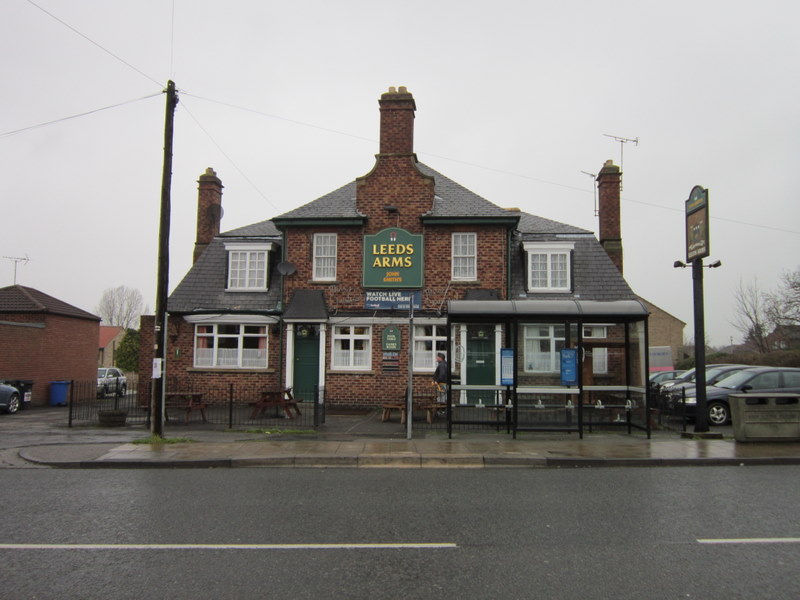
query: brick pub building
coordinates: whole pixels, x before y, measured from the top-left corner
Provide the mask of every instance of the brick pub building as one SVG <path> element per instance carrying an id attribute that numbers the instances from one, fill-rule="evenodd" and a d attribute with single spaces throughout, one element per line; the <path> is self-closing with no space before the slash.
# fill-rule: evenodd
<path id="1" fill-rule="evenodd" d="M 598 179 L 603 200 L 606 188 L 617 194 L 616 239 L 612 233 L 602 246 L 590 231 L 495 205 L 418 161 L 413 148 L 415 100 L 404 87 L 392 88 L 380 96 L 380 145 L 372 171 L 311 202 L 268 220 L 223 233 L 219 231 L 223 185 L 212 169 L 200 176 L 195 264 L 168 299 L 167 378 L 191 388 L 223 392 L 232 382 L 241 401 L 252 400 L 261 389 L 293 387 L 296 397 L 309 402 L 317 388 L 329 406 L 377 406 L 403 397 L 411 381 L 414 395 L 429 394 L 437 351 L 445 353 L 452 369 L 453 400 L 461 405 L 500 403 L 501 348 L 515 348 L 514 368 L 520 382 L 541 387 L 534 399 L 564 402 L 558 364 L 560 349 L 581 346 L 580 378 L 592 383 L 605 382 L 609 388 L 640 386 L 645 361 L 643 326 L 629 330 L 628 321 L 644 322 L 647 314 L 611 259 L 622 253 L 619 235 L 619 169 L 607 162 Z M 142 348 L 152 348 L 152 321 L 142 323 Z M 142 352 L 141 379 L 149 379 L 152 355 Z M 523 305 L 527 321 L 514 316 Z M 459 322 L 453 321 L 452 310 L 465 317 Z"/>

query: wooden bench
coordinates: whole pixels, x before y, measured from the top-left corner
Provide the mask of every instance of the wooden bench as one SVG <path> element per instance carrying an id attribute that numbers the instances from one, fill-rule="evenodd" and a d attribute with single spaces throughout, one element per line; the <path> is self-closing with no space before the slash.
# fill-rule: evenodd
<path id="1" fill-rule="evenodd" d="M 252 420 L 264 415 L 266 408 L 275 407 L 284 411 L 285 418 L 291 419 L 302 414 L 297 401 L 293 398 L 291 386 L 281 390 L 265 390 L 260 392 L 259 399 L 248 404 L 254 407 L 250 417 Z M 295 415 L 291 414 L 294 410 Z"/>
<path id="2" fill-rule="evenodd" d="M 425 411 L 427 423 L 431 424 L 436 415 L 437 411 L 447 408 L 444 404 L 435 402 L 429 395 L 421 395 L 412 397 L 412 410 L 420 410 Z M 407 416 L 407 401 L 401 401 L 399 402 L 381 404 L 382 412 L 381 420 L 384 422 L 391 419 L 391 413 L 395 410 L 399 411 L 401 424 L 405 424 Z"/>
<path id="3" fill-rule="evenodd" d="M 202 401 L 203 394 L 198 392 L 184 391 L 171 391 L 165 393 L 165 416 L 167 421 L 169 421 L 168 408 L 185 410 L 185 423 L 189 423 L 191 413 L 196 410 L 200 411 L 203 423 L 207 423 L 207 418 L 205 412 L 207 404 Z"/>
<path id="4" fill-rule="evenodd" d="M 406 405 L 403 403 L 388 403 L 382 405 L 382 412 L 381 421 L 384 422 L 390 420 L 392 411 L 395 410 L 399 411 L 401 415 L 401 422 L 404 422 L 404 418 Z"/>

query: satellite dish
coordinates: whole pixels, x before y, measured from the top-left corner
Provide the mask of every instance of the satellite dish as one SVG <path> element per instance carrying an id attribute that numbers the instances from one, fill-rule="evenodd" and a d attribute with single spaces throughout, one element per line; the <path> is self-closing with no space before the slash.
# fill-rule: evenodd
<path id="1" fill-rule="evenodd" d="M 223 207 L 219 204 L 211 204 L 207 209 L 208 215 L 212 220 L 216 222 L 221 221 L 224 213 Z"/>
<path id="2" fill-rule="evenodd" d="M 295 273 L 296 269 L 295 265 L 292 263 L 287 261 L 283 261 L 277 264 L 277 268 L 280 274 L 285 276 Z"/>

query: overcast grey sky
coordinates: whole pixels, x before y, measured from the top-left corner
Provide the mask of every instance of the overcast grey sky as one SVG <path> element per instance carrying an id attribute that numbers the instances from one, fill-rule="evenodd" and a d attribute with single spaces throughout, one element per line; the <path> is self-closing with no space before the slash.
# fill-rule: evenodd
<path id="1" fill-rule="evenodd" d="M 693 337 L 691 271 L 673 268 L 673 261 L 685 258 L 684 202 L 694 184 L 710 188 L 711 260 L 722 260 L 722 268 L 705 271 L 706 332 L 716 346 L 741 339 L 733 327 L 732 294 L 740 279 L 774 289 L 782 272 L 800 267 L 800 42 L 800 4 L 790 1 L 653 2 L 409 0 L 399 3 L 354 0 L 274 2 L 263 0 L 6 0 L 0 4 L 0 51 L 4 57 L 1 82 L 0 161 L 3 176 L 1 256 L 31 258 L 17 267 L 17 281 L 93 312 L 104 289 L 124 285 L 140 289 L 151 308 L 154 300 L 166 81 L 173 78 L 181 95 L 175 123 L 170 290 L 190 268 L 196 221 L 196 180 L 207 167 L 213 167 L 225 184 L 223 231 L 266 219 L 308 202 L 371 170 L 377 148 L 379 95 L 390 86 L 406 85 L 416 99 L 415 147 L 420 160 L 495 203 L 597 231 L 592 178 L 607 158 L 620 165 L 621 145 L 603 134 L 638 140 L 624 144 L 622 220 L 626 278 L 635 292 L 687 322 L 686 337 Z M 1 259 L 0 286 L 13 284 L 14 262 Z M 41 127 L 32 126 L 115 105 L 119 106 Z"/>

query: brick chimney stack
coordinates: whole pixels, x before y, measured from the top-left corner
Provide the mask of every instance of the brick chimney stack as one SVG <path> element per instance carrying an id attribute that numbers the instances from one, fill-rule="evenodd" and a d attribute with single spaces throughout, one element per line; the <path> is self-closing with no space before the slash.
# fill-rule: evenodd
<path id="1" fill-rule="evenodd" d="M 412 95 L 403 85 L 398 88 L 390 87 L 388 92 L 383 93 L 379 101 L 380 111 L 380 140 L 379 151 L 380 155 L 393 154 L 413 154 L 413 142 L 414 122 L 416 106 Z"/>
<path id="2" fill-rule="evenodd" d="M 620 168 L 609 159 L 605 163 L 597 177 L 599 193 L 599 241 L 621 274 L 623 273 L 623 250 L 621 236 L 620 201 L 620 185 L 621 175 Z"/>
<path id="3" fill-rule="evenodd" d="M 219 232 L 222 213 L 221 199 L 223 185 L 213 169 L 209 167 L 198 179 L 198 199 L 196 240 L 193 257 L 195 263 L 205 249 Z"/>

